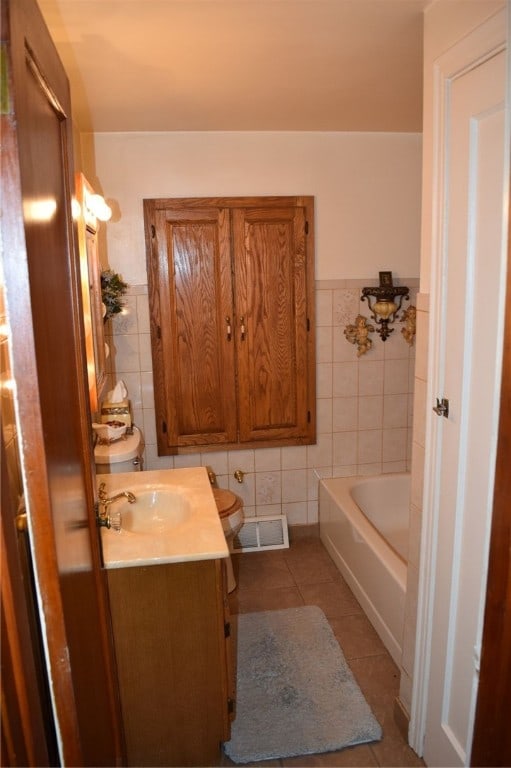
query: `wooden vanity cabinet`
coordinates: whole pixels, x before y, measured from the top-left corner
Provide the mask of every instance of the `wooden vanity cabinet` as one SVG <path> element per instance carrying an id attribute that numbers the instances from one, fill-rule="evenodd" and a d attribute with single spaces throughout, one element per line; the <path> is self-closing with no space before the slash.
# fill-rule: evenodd
<path id="1" fill-rule="evenodd" d="M 107 569 L 122 711 L 125 731 L 128 766 L 197 766 L 218 764 L 221 743 L 230 739 L 230 721 L 233 717 L 235 689 L 224 560 L 205 560 L 193 562 Z"/>
<path id="2" fill-rule="evenodd" d="M 158 449 L 160 455 L 197 450 L 197 446 L 226 449 L 315 443 L 315 393 L 313 197 L 245 197 L 239 198 L 144 199 L 152 351 Z"/>

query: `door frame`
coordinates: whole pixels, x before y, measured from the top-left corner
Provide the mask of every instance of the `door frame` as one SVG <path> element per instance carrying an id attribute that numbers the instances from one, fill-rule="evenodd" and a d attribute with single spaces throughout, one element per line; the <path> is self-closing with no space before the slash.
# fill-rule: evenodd
<path id="1" fill-rule="evenodd" d="M 434 119 L 432 186 L 434 201 L 432 216 L 431 305 L 429 323 L 429 352 L 426 409 L 442 391 L 443 374 L 442 367 L 446 345 L 449 341 L 441 322 L 444 310 L 445 293 L 443 287 L 445 263 L 443 179 L 446 171 L 443 141 L 447 116 L 445 112 L 446 96 L 450 81 L 482 63 L 506 48 L 508 26 L 505 7 L 486 21 L 482 25 L 436 60 L 433 73 L 434 103 L 436 112 Z M 426 436 L 421 547 L 417 612 L 416 641 L 409 739 L 410 745 L 419 755 L 423 755 L 428 709 L 428 693 L 432 650 L 432 625 L 436 583 L 437 538 L 439 525 L 438 498 L 441 453 L 440 448 L 442 425 L 426 410 Z M 502 277 L 500 294 L 492 299 L 499 303 L 499 327 L 495 329 L 500 350 L 504 346 L 505 288 L 506 252 L 502 259 Z M 497 434 L 500 393 L 501 365 L 495 372 L 494 427 Z M 505 145 L 509 147 L 510 125 L 507 118 Z M 486 586 L 486 574 L 482 574 L 481 595 Z M 509 156 L 504 175 L 509 179 Z M 482 636 L 482 611 L 480 627 L 479 644 Z M 487 478 L 491 489 L 493 478 Z M 488 531 L 492 522 L 488 518 Z M 506 58 L 509 63 L 509 47 Z"/>
<path id="2" fill-rule="evenodd" d="M 63 608 L 64 598 L 59 570 L 48 464 L 48 444 L 44 429 L 40 379 L 38 373 L 32 290 L 25 224 L 22 168 L 29 130 L 24 110 L 26 95 L 22 86 L 27 63 L 41 73 L 38 82 L 61 122 L 63 204 L 61 209 L 64 246 L 58 252 L 63 268 L 62 275 L 68 300 L 62 310 L 62 322 L 73 341 L 73 354 L 66 358 L 67 370 L 76 373 L 76 392 L 78 464 L 84 479 L 82 503 L 88 517 L 79 520 L 79 527 L 88 529 L 91 560 L 90 594 L 97 598 L 98 625 L 95 631 L 104 674 L 103 702 L 107 715 L 100 731 L 108 734 L 108 746 L 118 766 L 124 761 L 123 736 L 106 586 L 106 575 L 101 566 L 100 546 L 94 511 L 95 485 L 86 367 L 76 228 L 71 216 L 71 200 L 74 189 L 70 93 L 67 77 L 35 0 L 5 0 L 1 5 L 3 70 L 0 118 L 2 134 L 2 261 L 5 299 L 10 336 L 9 344 L 12 374 L 17 385 L 14 391 L 17 430 L 31 553 L 37 592 L 36 609 L 39 615 L 60 760 L 63 765 L 82 765 L 84 761 L 81 724 L 74 671 L 80 665 L 71 659 L 71 642 Z M 27 632 L 23 606 L 16 606 L 18 610 L 8 617 L 13 650 L 18 651 L 16 638 Z M 33 676 L 30 668 L 18 663 L 19 682 L 18 691 L 29 690 Z M 11 557 L 2 579 L 20 582 L 20 571 Z M 26 706 L 24 728 L 39 733 L 40 725 L 35 718 L 29 718 Z M 90 723 L 94 727 L 96 713 L 91 710 Z"/>
<path id="3" fill-rule="evenodd" d="M 502 766 L 511 764 L 511 730 L 509 726 L 509 713 L 511 709 L 511 505 L 511 474 L 509 470 L 511 462 L 511 312 L 507 311 L 505 323 L 504 357 L 494 500 L 485 614 L 479 686 L 472 749 L 471 766 Z M 508 233 L 508 260 L 507 295 L 511 298 L 511 229 Z"/>

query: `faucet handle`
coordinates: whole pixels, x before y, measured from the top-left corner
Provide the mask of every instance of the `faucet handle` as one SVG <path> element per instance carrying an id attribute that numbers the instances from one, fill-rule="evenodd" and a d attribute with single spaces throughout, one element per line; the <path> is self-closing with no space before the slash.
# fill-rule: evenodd
<path id="1" fill-rule="evenodd" d="M 121 515 L 120 511 L 118 509 L 114 509 L 110 508 L 108 516 L 109 522 L 110 523 L 109 527 L 116 531 L 120 531 L 122 526 Z"/>

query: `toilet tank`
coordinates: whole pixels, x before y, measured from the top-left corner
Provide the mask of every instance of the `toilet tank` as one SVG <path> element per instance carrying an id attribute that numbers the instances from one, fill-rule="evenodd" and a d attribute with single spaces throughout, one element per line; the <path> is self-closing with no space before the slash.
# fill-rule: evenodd
<path id="1" fill-rule="evenodd" d="M 94 449 L 94 456 L 97 472 L 103 474 L 114 473 L 118 473 L 142 470 L 141 447 L 141 432 L 135 425 L 133 428 L 133 434 L 126 436 L 126 439 L 121 439 L 109 444 L 97 444 Z"/>

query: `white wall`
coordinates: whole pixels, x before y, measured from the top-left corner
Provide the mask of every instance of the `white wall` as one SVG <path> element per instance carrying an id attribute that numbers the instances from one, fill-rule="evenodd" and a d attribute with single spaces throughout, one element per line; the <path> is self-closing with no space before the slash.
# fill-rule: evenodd
<path id="1" fill-rule="evenodd" d="M 142 199 L 147 197 L 308 194 L 316 196 L 316 279 L 375 279 L 380 269 L 391 269 L 397 277 L 419 275 L 421 140 L 420 134 L 337 133 L 291 132 L 277 133 L 233 132 L 197 132 L 193 133 L 143 133 L 97 134 L 83 138 L 85 173 L 94 187 L 114 203 L 116 214 L 107 227 L 107 263 L 133 285 L 146 284 Z"/>

